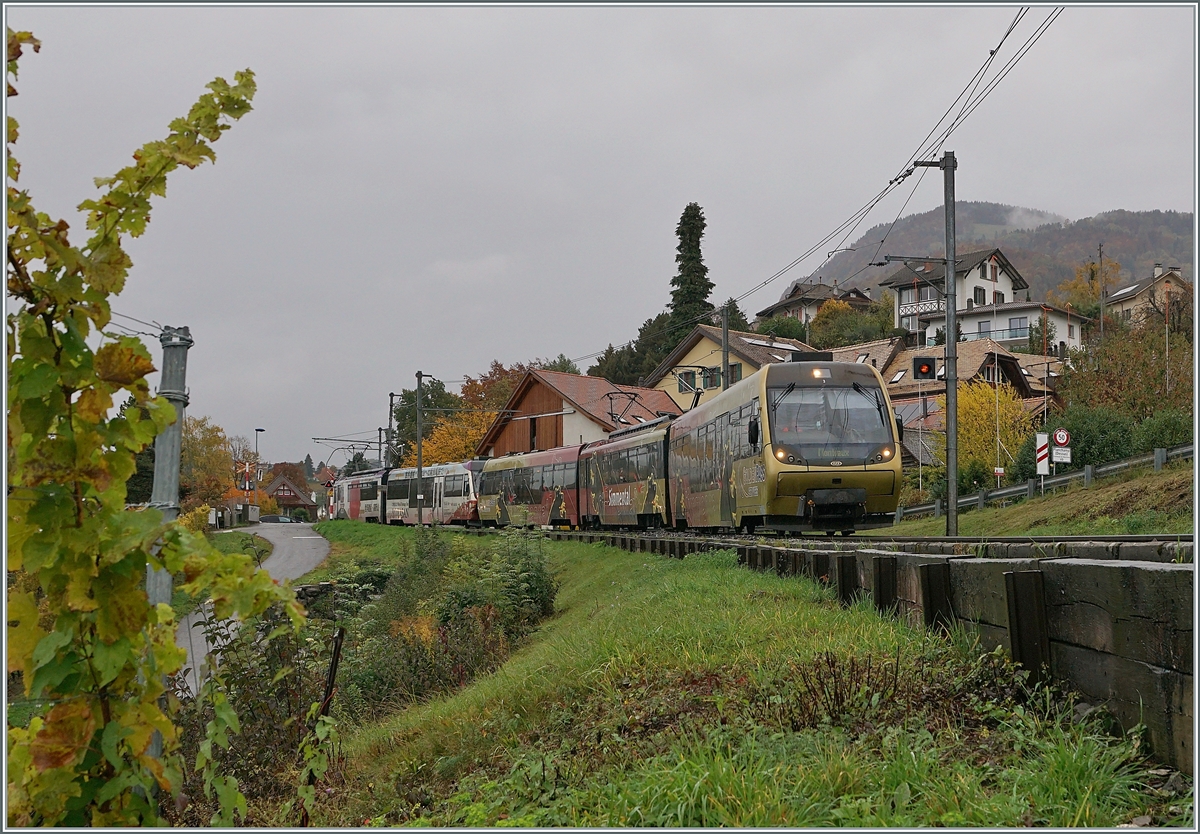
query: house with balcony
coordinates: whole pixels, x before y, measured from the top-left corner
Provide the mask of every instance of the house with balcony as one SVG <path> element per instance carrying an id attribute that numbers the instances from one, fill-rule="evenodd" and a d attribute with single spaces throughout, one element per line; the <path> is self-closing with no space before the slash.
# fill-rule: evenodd
<path id="1" fill-rule="evenodd" d="M 944 328 L 946 280 L 946 264 L 930 261 L 909 261 L 881 282 L 880 286 L 891 290 L 895 299 L 894 325 L 909 331 L 908 344 L 915 347 L 934 342 L 938 320 Z M 1028 290 L 1029 285 L 998 248 L 958 254 L 954 273 L 956 304 L 958 316 L 977 307 L 1000 306 L 1015 302 L 1019 292 Z M 968 329 L 964 324 L 960 329 L 964 337 Z"/>
<path id="2" fill-rule="evenodd" d="M 1009 350 L 1047 355 L 1066 356 L 1066 350 L 1081 347 L 1081 326 L 1091 320 L 1067 308 L 1062 308 L 1042 302 L 1020 301 L 978 306 L 958 311 L 957 325 L 961 341 L 991 339 Z M 936 336 L 937 330 L 945 330 L 945 314 L 921 316 L 921 320 Z M 1035 337 L 1042 340 L 1037 344 L 1029 344 L 1031 327 Z M 1039 326 L 1043 318 L 1050 324 L 1045 329 Z"/>

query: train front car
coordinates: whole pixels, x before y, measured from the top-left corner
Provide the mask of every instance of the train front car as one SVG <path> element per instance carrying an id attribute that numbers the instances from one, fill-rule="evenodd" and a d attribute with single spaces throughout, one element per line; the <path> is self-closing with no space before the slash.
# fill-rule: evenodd
<path id="1" fill-rule="evenodd" d="M 584 526 L 595 528 L 620 526 L 644 529 L 669 526 L 666 481 L 666 447 L 670 418 L 665 417 L 636 427 L 613 432 L 608 439 L 587 444 L 581 452 L 579 460 L 581 517 Z"/>
<path id="2" fill-rule="evenodd" d="M 799 362 L 766 366 L 761 401 L 765 402 L 766 432 L 761 439 L 768 497 L 762 527 L 778 530 L 849 531 L 889 525 L 897 506 L 902 483 L 900 431 L 881 377 L 873 367 L 855 363 Z"/>
<path id="3" fill-rule="evenodd" d="M 579 523 L 576 477 L 580 446 L 573 446 L 511 455 L 490 459 L 483 465 L 478 500 L 478 516 L 483 526 L 577 527 Z"/>
<path id="4" fill-rule="evenodd" d="M 881 377 L 874 368 L 861 364 L 804 361 L 768 365 L 677 420 L 671 431 L 669 467 L 672 507 L 677 526 L 708 528 L 731 527 L 789 532 L 846 532 L 888 524 L 898 502 L 901 479 L 898 431 Z"/>

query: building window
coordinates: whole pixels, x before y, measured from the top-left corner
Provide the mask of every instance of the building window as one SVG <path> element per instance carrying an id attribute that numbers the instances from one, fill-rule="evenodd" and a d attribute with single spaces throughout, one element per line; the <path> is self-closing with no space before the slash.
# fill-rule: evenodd
<path id="1" fill-rule="evenodd" d="M 990 265 L 990 280 L 995 283 L 998 279 L 998 266 L 994 261 Z"/>
<path id="2" fill-rule="evenodd" d="M 742 363 L 732 363 L 730 366 L 730 383 L 731 385 L 742 380 Z"/>
<path id="3" fill-rule="evenodd" d="M 857 356 L 855 363 L 865 363 L 868 357 L 868 353 L 862 353 Z"/>
<path id="4" fill-rule="evenodd" d="M 993 303 L 997 304 L 1001 304 L 1005 303 L 1005 295 L 1003 292 L 995 291 L 993 294 Z"/>
<path id="5" fill-rule="evenodd" d="M 937 291 L 935 287 L 927 285 L 922 285 L 919 289 L 919 299 L 922 301 L 935 300 L 937 297 Z"/>
<path id="6" fill-rule="evenodd" d="M 1131 320 L 1132 313 L 1132 309 L 1128 308 L 1123 311 L 1123 318 L 1127 321 Z"/>
<path id="7" fill-rule="evenodd" d="M 1017 332 L 1019 331 L 1028 331 L 1028 317 L 1014 317 L 1009 319 L 1009 324 L 1010 336 L 1014 337 L 1026 335 L 1026 332 Z"/>
<path id="8" fill-rule="evenodd" d="M 894 375 L 890 380 L 889 384 L 894 384 L 900 381 L 904 376 L 907 370 L 901 370 Z"/>
<path id="9" fill-rule="evenodd" d="M 981 334 L 990 334 L 992 330 L 992 325 L 991 321 L 980 321 L 978 324 L 978 332 Z"/>
<path id="10" fill-rule="evenodd" d="M 703 373 L 703 385 L 705 389 L 711 389 L 720 387 L 720 367 L 707 367 Z"/>
<path id="11" fill-rule="evenodd" d="M 1068 338 L 1075 338 L 1075 325 L 1069 323 L 1068 328 Z"/>
<path id="12" fill-rule="evenodd" d="M 973 300 L 976 305 L 986 305 L 986 290 L 982 287 L 975 287 L 973 293 Z"/>
<path id="13" fill-rule="evenodd" d="M 900 319 L 900 326 L 910 332 L 915 332 L 918 328 L 918 321 L 916 316 L 907 316 Z"/>
<path id="14" fill-rule="evenodd" d="M 914 288 L 901 288 L 898 293 L 899 301 L 900 304 L 912 304 L 916 299 L 916 292 Z"/>
<path id="15" fill-rule="evenodd" d="M 694 371 L 686 371 L 677 373 L 678 385 L 678 393 L 693 393 L 695 390 L 695 381 L 696 375 Z"/>

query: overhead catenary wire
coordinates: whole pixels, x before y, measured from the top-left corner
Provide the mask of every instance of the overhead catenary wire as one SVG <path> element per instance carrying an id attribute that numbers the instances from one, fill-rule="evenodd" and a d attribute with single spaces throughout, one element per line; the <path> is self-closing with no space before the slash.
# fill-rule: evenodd
<path id="1" fill-rule="evenodd" d="M 1021 7 L 983 63 L 912 154 L 907 159 L 899 174 L 894 178 L 877 194 L 829 233 L 794 260 L 732 300 L 739 302 L 770 285 L 828 244 L 833 238 L 849 229 L 844 242 L 879 203 L 915 171 L 914 161 L 938 152 L 953 133 L 960 127 L 1037 42 L 1065 9 L 1060 6 L 1053 9 L 1013 56 L 980 91 L 979 87 L 1003 45 L 1029 12 L 1030 7 Z M 664 334 L 693 325 L 709 317 L 708 313 L 683 322 L 676 323 L 660 332 Z M 603 355 L 607 348 L 575 358 L 573 362 L 583 362 Z M 958 113 L 940 133 L 937 132 L 961 101 Z M 893 222 L 878 245 L 880 250 L 896 221 Z M 614 349 L 622 349 L 634 345 L 638 339 L 633 339 Z M 854 274 L 853 278 L 864 271 L 865 267 Z M 913 198 L 911 193 L 904 206 Z"/>

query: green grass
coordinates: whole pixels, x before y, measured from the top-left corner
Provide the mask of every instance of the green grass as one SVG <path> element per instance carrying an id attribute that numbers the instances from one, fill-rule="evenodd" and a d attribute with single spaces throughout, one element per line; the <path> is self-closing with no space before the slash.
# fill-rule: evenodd
<path id="1" fill-rule="evenodd" d="M 1172 464 L 1158 474 L 1148 469 L 1134 470 L 1093 482 L 1086 490 L 1081 482 L 1042 497 L 1019 501 L 1008 507 L 989 506 L 983 509 L 960 510 L 958 518 L 959 534 L 965 536 L 1080 535 L 1160 534 L 1165 536 L 1192 533 L 1194 526 L 1193 468 L 1190 461 Z M 898 525 L 863 533 L 878 536 L 910 536 L 945 535 L 945 517 L 924 516 L 905 520 Z"/>
<path id="2" fill-rule="evenodd" d="M 672 560 L 576 542 L 547 542 L 560 584 L 556 617 L 544 623 L 500 669 L 454 694 L 410 707 L 375 725 L 340 728 L 345 758 L 313 816 L 315 825 L 406 824 L 464 826 L 717 826 L 1116 825 L 1148 812 L 1159 823 L 1190 819 L 1191 799 L 1173 809 L 1144 786 L 1147 770 L 1131 738 L 1112 738 L 1096 723 L 1072 724 L 1069 697 L 1025 702 L 1011 668 L 1000 656 L 972 650 L 963 636 L 951 643 L 878 616 L 867 602 L 843 610 L 828 589 L 806 580 L 782 578 L 738 568 L 730 551 Z M 320 525 L 342 560 L 388 559 L 412 533 L 343 522 Z M 261 825 L 287 824 L 270 807 L 256 809 Z"/>

